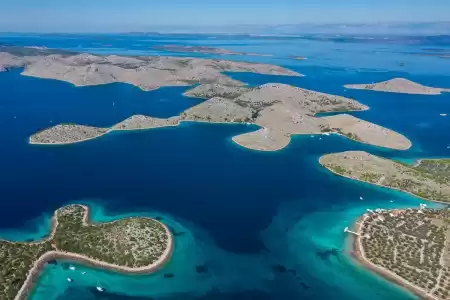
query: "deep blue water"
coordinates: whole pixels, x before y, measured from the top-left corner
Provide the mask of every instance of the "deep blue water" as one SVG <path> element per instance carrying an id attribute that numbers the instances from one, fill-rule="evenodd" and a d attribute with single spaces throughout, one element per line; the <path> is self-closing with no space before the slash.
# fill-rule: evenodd
<path id="1" fill-rule="evenodd" d="M 233 143 L 231 139 L 234 135 L 253 130 L 255 126 L 184 123 L 176 128 L 165 128 L 146 131 L 113 133 L 84 143 L 52 147 L 29 145 L 26 138 L 35 131 L 62 122 L 72 122 L 106 127 L 137 113 L 161 117 L 173 116 L 203 100 L 181 96 L 186 88 L 166 88 L 148 92 L 123 84 L 76 88 L 67 83 L 20 76 L 20 70 L 0 74 L 1 173 L 2 209 L 0 224 L 3 237 L 23 240 L 45 235 L 49 228 L 49 218 L 53 210 L 67 203 L 82 202 L 92 206 L 94 220 L 101 221 L 128 215 L 162 216 L 176 233 L 176 251 L 171 263 L 159 273 L 146 276 L 128 276 L 77 266 L 89 273 L 85 277 L 64 269 L 64 262 L 46 268 L 32 300 L 107 299 L 337 299 L 412 299 L 410 295 L 363 269 L 353 262 L 348 253 L 343 228 L 350 225 L 366 208 L 418 206 L 419 200 L 407 195 L 337 177 L 320 167 L 316 160 L 324 153 L 362 149 L 380 155 L 407 160 L 423 157 L 450 156 L 450 117 L 439 117 L 440 113 L 450 113 L 450 94 L 435 96 L 419 96 L 345 90 L 343 84 L 384 80 L 394 77 L 403 77 L 431 85 L 450 87 L 450 77 L 441 74 L 439 61 L 417 73 L 414 59 L 409 70 L 399 71 L 388 59 L 376 69 L 359 69 L 360 62 L 352 62 L 353 52 L 346 53 L 346 65 L 335 60 L 331 65 L 323 64 L 325 54 L 315 53 L 321 60 L 305 63 L 279 58 L 287 54 L 288 45 L 280 45 L 276 58 L 252 58 L 283 64 L 305 74 L 302 78 L 236 73 L 233 77 L 253 85 L 271 82 L 283 82 L 306 88 L 355 98 L 372 109 L 352 114 L 401 132 L 413 141 L 414 145 L 409 151 L 393 151 L 357 143 L 338 136 L 296 136 L 286 149 L 270 153 L 247 150 Z M 25 45 L 65 46 L 68 50 L 81 45 L 80 50 L 91 50 L 93 38 L 73 37 L 32 38 L 14 39 Z M 276 44 L 266 47 L 269 42 L 241 41 L 235 50 L 256 51 L 275 51 Z M 147 51 L 148 46 L 134 46 L 137 40 L 97 37 L 101 43 L 118 43 L 123 48 Z M 107 289 L 107 293 L 97 294 L 92 288 L 99 280 Z M 330 48 L 313 45 L 307 50 L 318 49 L 327 54 Z M 71 286 L 65 280 L 69 275 L 76 280 Z M 105 47 L 98 46 L 94 52 L 106 52 Z M 205 42 L 190 38 L 189 43 Z M 169 272 L 173 278 L 163 278 Z"/>

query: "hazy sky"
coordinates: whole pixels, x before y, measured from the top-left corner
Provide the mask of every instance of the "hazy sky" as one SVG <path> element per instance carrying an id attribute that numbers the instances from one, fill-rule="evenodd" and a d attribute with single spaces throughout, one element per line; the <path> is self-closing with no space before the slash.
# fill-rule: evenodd
<path id="1" fill-rule="evenodd" d="M 82 32 L 133 31 L 145 30 L 153 26 L 172 25 L 224 25 L 247 24 L 278 24 L 323 23 L 388 22 L 431 21 L 450 21 L 450 0 L 219 0 L 58 0 L 0 0 L 0 31 L 23 31 Z"/>

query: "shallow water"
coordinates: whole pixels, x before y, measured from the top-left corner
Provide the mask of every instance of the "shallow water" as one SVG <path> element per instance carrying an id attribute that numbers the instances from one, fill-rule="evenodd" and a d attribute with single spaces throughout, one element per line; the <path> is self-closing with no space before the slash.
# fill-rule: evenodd
<path id="1" fill-rule="evenodd" d="M 181 96 L 187 88 L 166 88 L 150 92 L 143 92 L 132 86 L 121 84 L 76 88 L 67 83 L 20 76 L 19 70 L 0 74 L 0 123 L 3 127 L 1 152 L 3 213 L 0 221 L 1 237 L 18 240 L 38 239 L 48 234 L 51 214 L 57 208 L 70 202 L 90 204 L 95 222 L 133 215 L 160 216 L 176 233 L 176 247 L 173 259 L 163 270 L 147 276 L 127 276 L 77 265 L 76 272 L 67 269 L 67 261 L 47 266 L 31 299 L 35 300 L 68 299 L 351 299 L 412 299 L 411 295 L 358 266 L 350 257 L 344 232 L 366 208 L 419 206 L 420 200 L 408 195 L 335 176 L 316 163 L 321 154 L 349 150 L 365 150 L 378 155 L 409 161 L 422 157 L 446 157 L 450 152 L 449 117 L 440 117 L 439 113 L 450 112 L 450 94 L 435 96 L 419 96 L 345 90 L 342 84 L 378 81 L 400 76 L 438 86 L 450 86 L 450 78 L 439 73 L 441 64 L 414 72 L 419 64 L 413 59 L 405 71 L 399 71 L 391 59 L 378 64 L 367 60 L 368 46 L 313 44 L 304 43 L 306 48 L 284 42 L 277 48 L 275 43 L 250 41 L 214 41 L 219 45 L 238 51 L 273 52 L 276 57 L 252 57 L 253 60 L 283 64 L 307 75 L 301 78 L 237 73 L 233 77 L 253 85 L 271 82 L 283 82 L 306 88 L 355 98 L 371 107 L 369 111 L 353 113 L 359 117 L 399 131 L 414 142 L 409 151 L 393 151 L 357 143 L 338 136 L 296 136 L 286 149 L 270 153 L 247 150 L 233 143 L 232 136 L 254 130 L 256 126 L 215 124 L 185 123 L 178 127 L 135 132 L 117 132 L 88 142 L 66 146 L 46 147 L 26 144 L 28 136 L 38 130 L 62 122 L 72 122 L 106 127 L 136 113 L 162 117 L 173 116 L 203 100 Z M 117 47 L 95 47 L 91 38 L 81 37 L 21 38 L 23 44 L 46 41 L 47 45 L 106 53 L 121 53 L 118 48 L 147 53 L 150 44 L 140 41 L 143 46 L 134 46 L 137 40 L 108 38 Z M 284 58 L 295 50 L 316 53 L 310 61 L 298 62 Z M 175 41 L 203 44 L 205 39 L 180 39 Z M 107 291 L 98 294 L 93 287 L 103 285 Z M 332 47 L 344 47 L 346 51 L 335 54 Z M 358 70 L 365 60 L 368 67 L 379 69 Z M 70 284 L 65 280 L 69 276 L 75 280 Z M 361 59 L 353 63 L 352 56 Z M 167 37 L 162 44 L 175 37 Z"/>

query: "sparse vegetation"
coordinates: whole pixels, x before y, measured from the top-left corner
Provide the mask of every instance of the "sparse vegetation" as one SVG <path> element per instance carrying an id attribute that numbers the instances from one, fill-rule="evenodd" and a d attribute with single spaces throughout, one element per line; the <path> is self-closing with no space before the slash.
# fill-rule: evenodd
<path id="1" fill-rule="evenodd" d="M 410 193 L 429 200 L 444 202 L 450 202 L 450 160 L 446 159 L 421 160 L 419 164 L 415 166 L 399 163 L 388 159 L 384 159 L 361 151 L 349 151 L 341 153 L 326 155 L 320 158 L 322 165 L 337 173 L 355 179 L 377 184 L 406 191 Z"/>
<path id="2" fill-rule="evenodd" d="M 371 262 L 394 273 L 430 294 L 441 299 L 447 299 L 450 291 L 450 249 L 449 245 L 450 233 L 450 227 L 449 223 L 450 209 L 437 210 L 433 209 L 409 209 L 405 210 L 382 211 L 377 213 L 367 213 L 361 229 L 363 235 L 369 235 L 360 239 L 365 257 Z"/>

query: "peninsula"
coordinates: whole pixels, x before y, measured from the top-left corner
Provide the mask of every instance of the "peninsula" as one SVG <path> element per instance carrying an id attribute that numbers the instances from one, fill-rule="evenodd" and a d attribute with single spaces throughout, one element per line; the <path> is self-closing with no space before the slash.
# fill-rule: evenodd
<path id="1" fill-rule="evenodd" d="M 0 298 L 7 300 L 19 300 L 26 299 L 32 289 L 37 277 L 45 264 L 50 261 L 57 259 L 65 259 L 116 271 L 128 273 L 150 273 L 159 268 L 170 259 L 173 249 L 173 238 L 167 226 L 151 218 L 137 217 L 122 219 L 106 223 L 89 223 L 89 212 L 88 207 L 74 204 L 58 209 L 54 214 L 51 234 L 44 240 L 33 242 L 16 242 L 0 240 L 0 256 L 2 264 L 0 275 Z"/>
<path id="2" fill-rule="evenodd" d="M 172 52 L 193 53 L 213 54 L 222 55 L 237 55 L 258 56 L 273 56 L 270 54 L 265 54 L 245 52 L 238 52 L 226 49 L 213 47 L 203 46 L 178 45 L 177 45 L 160 45 L 152 47 L 154 49 L 168 51 Z"/>
<path id="3" fill-rule="evenodd" d="M 357 118 L 347 114 L 341 114 L 337 115 L 331 116 L 321 118 L 327 122 L 331 129 L 351 139 L 364 143 L 393 149 L 406 150 L 410 148 L 412 144 L 406 137 L 394 131 L 366 121 Z"/>
<path id="4" fill-rule="evenodd" d="M 353 254 L 357 260 L 372 270 L 386 278 L 412 291 L 422 299 L 445 300 L 450 299 L 450 209 L 444 209 L 438 210 L 425 208 L 425 205 L 421 205 L 420 209 L 402 209 L 386 210 L 382 209 L 370 210 L 360 218 L 356 225 L 356 232 L 345 230 L 355 235 L 353 246 Z"/>
<path id="5" fill-rule="evenodd" d="M 225 72 L 250 72 L 273 75 L 298 76 L 302 75 L 288 69 L 274 65 L 232 61 L 212 59 L 154 56 L 138 56 L 134 57 L 113 55 L 105 56 L 100 56 L 88 54 L 49 54 L 38 52 L 33 55 L 23 55 L 22 49 L 7 49 L 11 52 L 0 52 L 0 65 L 9 68 L 20 67 L 24 68 L 22 75 L 65 81 L 78 86 L 85 86 L 105 84 L 117 82 L 127 83 L 138 87 L 146 91 L 157 89 L 166 86 L 187 86 L 202 83 L 213 83 L 231 86 L 242 86 L 245 84 L 222 73 Z M 24 49 L 28 51 L 41 51 L 34 49 Z"/>
<path id="6" fill-rule="evenodd" d="M 389 188 L 400 190 L 431 201 L 446 203 L 450 203 L 450 159 L 422 159 L 414 166 L 404 164 L 380 157 L 361 151 L 349 151 L 340 153 L 323 155 L 319 160 L 320 164 L 336 174 L 353 179 Z"/>
<path id="7" fill-rule="evenodd" d="M 444 92 L 450 92 L 450 89 L 442 88 L 437 88 L 425 86 L 403 78 L 396 78 L 378 83 L 366 84 L 351 84 L 345 85 L 346 88 L 353 89 L 358 89 L 378 91 L 384 92 L 399 93 L 409 94 L 428 95 L 438 95 Z"/>
<path id="8" fill-rule="evenodd" d="M 388 129 L 382 127 L 346 114 L 329 117 L 314 117 L 318 112 L 337 112 L 365 110 L 369 108 L 353 99 L 308 90 L 284 84 L 267 84 L 256 87 L 229 86 L 217 84 L 204 84 L 193 88 L 185 93 L 186 96 L 204 98 L 208 100 L 186 110 L 179 115 L 168 119 L 159 119 L 143 116 L 134 116 L 123 122 L 109 128 L 91 128 L 86 134 L 75 128 L 71 129 L 78 132 L 74 139 L 70 134 L 64 135 L 65 127 L 51 127 L 31 136 L 30 143 L 39 144 L 56 144 L 76 142 L 93 138 L 90 132 L 98 132 L 98 137 L 113 130 L 128 129 L 147 129 L 164 126 L 175 126 L 184 121 L 220 123 L 242 123 L 259 125 L 262 129 L 233 137 L 233 141 L 246 148 L 265 151 L 274 151 L 287 147 L 293 134 L 324 134 L 337 133 L 357 141 L 379 146 L 402 150 L 407 149 L 411 146 L 411 142 L 405 137 Z M 127 124 L 133 119 L 133 126 Z M 156 124 L 148 120 L 157 120 Z"/>

